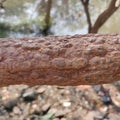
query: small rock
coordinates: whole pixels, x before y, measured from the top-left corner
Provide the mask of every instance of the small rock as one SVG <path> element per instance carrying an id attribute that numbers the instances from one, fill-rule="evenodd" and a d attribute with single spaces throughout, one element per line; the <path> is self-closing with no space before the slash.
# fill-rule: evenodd
<path id="1" fill-rule="evenodd" d="M 118 107 L 120 107 L 120 94 L 119 90 L 115 87 L 113 87 L 115 86 L 111 87 L 110 93 L 110 97 L 113 103 Z"/>
<path id="2" fill-rule="evenodd" d="M 9 117 L 4 116 L 0 116 L 0 120 L 9 120 L 7 118 Z"/>
<path id="3" fill-rule="evenodd" d="M 30 114 L 39 113 L 40 113 L 40 109 L 39 105 L 35 104 L 34 103 L 31 107 L 30 112 Z"/>
<path id="4" fill-rule="evenodd" d="M 84 120 L 90 120 L 88 119 L 93 120 L 94 120 L 94 111 L 91 111 L 89 112 L 84 116 Z"/>
<path id="5" fill-rule="evenodd" d="M 57 111 L 56 110 L 55 117 L 59 118 L 63 118 L 66 114 L 70 112 L 69 110 L 64 110 L 66 109 Z"/>
<path id="6" fill-rule="evenodd" d="M 66 107 L 70 107 L 71 106 L 71 102 L 65 101 L 67 102 L 63 102 L 63 106 Z"/>
<path id="7" fill-rule="evenodd" d="M 104 114 L 98 111 L 90 111 L 90 113 L 89 111 L 85 117 L 84 115 L 85 119 L 83 120 L 90 120 L 88 119 L 93 120 L 103 120 Z"/>
<path id="8" fill-rule="evenodd" d="M 104 118 L 104 114 L 100 112 L 96 111 L 94 115 L 94 119 L 96 120 L 100 120 Z"/>
<path id="9" fill-rule="evenodd" d="M 21 114 L 21 112 L 20 108 L 16 107 L 14 107 L 13 110 L 14 113 L 17 114 Z"/>
<path id="10" fill-rule="evenodd" d="M 96 92 L 99 92 L 101 88 L 101 86 L 100 85 L 97 85 L 93 86 L 93 87 Z"/>
<path id="11" fill-rule="evenodd" d="M 45 91 L 45 87 L 41 87 L 43 88 L 38 88 L 36 91 L 36 93 L 40 94 L 44 92 Z"/>
<path id="12" fill-rule="evenodd" d="M 59 120 L 66 120 L 66 118 L 62 118 Z"/>
<path id="13" fill-rule="evenodd" d="M 22 95 L 22 96 L 24 100 L 25 101 L 30 102 L 36 99 L 36 95 L 34 91 L 28 91 L 26 92 Z"/>
<path id="14" fill-rule="evenodd" d="M 30 113 L 29 112 L 31 108 L 29 107 L 31 107 L 31 103 L 26 103 L 28 104 L 22 103 L 20 106 L 20 107 L 22 111 L 22 115 L 25 119 Z"/>
<path id="15" fill-rule="evenodd" d="M 108 116 L 109 120 L 120 120 L 120 114 L 118 114 L 110 113 Z"/>
<path id="16" fill-rule="evenodd" d="M 4 115 L 8 112 L 3 108 L 2 109 L 0 105 L 0 116 Z M 1 119 L 0 118 L 0 120 L 1 120 Z"/>
<path id="17" fill-rule="evenodd" d="M 108 106 L 103 106 L 98 109 L 103 113 L 107 113 L 108 109 Z"/>
<path id="18" fill-rule="evenodd" d="M 45 112 L 46 112 L 50 109 L 51 105 L 52 104 L 48 103 L 44 105 L 43 104 L 42 111 Z"/>
<path id="19" fill-rule="evenodd" d="M 105 96 L 101 97 L 101 99 L 105 104 L 109 104 L 111 101 L 110 97 L 108 96 Z"/>
<path id="20" fill-rule="evenodd" d="M 12 111 L 13 107 L 16 106 L 18 99 L 14 99 L 9 101 L 5 104 L 4 105 L 5 109 L 8 111 Z"/>
<path id="21" fill-rule="evenodd" d="M 57 113 L 58 109 L 56 108 L 50 108 L 49 112 L 55 114 Z"/>

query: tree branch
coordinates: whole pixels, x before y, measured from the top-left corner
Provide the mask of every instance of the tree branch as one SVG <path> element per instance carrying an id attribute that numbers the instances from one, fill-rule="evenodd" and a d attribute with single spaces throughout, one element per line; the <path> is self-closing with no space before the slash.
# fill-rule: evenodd
<path id="1" fill-rule="evenodd" d="M 111 1 L 107 9 L 100 14 L 95 22 L 95 23 L 92 28 L 90 32 L 91 33 L 97 33 L 100 27 L 108 20 L 110 16 L 112 16 L 115 11 L 120 7 L 118 6 L 120 5 L 116 6 L 116 2 L 119 0 L 111 0 Z"/>
<path id="2" fill-rule="evenodd" d="M 108 35 L 88 34 L 86 35 L 64 36 L 51 36 L 39 38 L 34 38 L 12 39 L 7 38 L 3 39 L 0 39 L 0 86 L 4 86 L 17 84 L 38 85 L 92 85 L 99 84 L 108 83 L 120 80 L 120 34 Z"/>
<path id="3" fill-rule="evenodd" d="M 81 2 L 83 5 L 86 16 L 88 24 L 88 33 L 90 33 L 92 25 L 89 11 L 89 0 L 84 0 L 86 1 L 82 0 L 81 1 Z"/>

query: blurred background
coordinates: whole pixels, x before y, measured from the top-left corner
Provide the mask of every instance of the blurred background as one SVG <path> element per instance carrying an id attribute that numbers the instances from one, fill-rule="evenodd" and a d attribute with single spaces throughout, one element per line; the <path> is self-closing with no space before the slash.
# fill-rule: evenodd
<path id="1" fill-rule="evenodd" d="M 88 25 L 85 12 L 84 7 L 81 1 L 83 0 L 32 0 L 0 0 L 1 1 L 3 1 L 2 7 L 0 10 L 0 37 L 34 37 L 43 35 L 45 33 L 44 29 L 49 25 L 50 26 L 49 30 L 47 34 L 60 35 L 66 35 L 83 34 L 88 33 Z M 108 21 L 100 28 L 99 33 L 119 33 L 120 31 L 120 26 L 119 22 L 120 18 L 120 9 L 118 9 L 112 17 L 110 17 Z M 107 7 L 110 1 L 111 0 L 90 0 L 89 5 L 89 12 L 91 19 L 93 25 L 100 13 L 104 11 Z"/>
<path id="2" fill-rule="evenodd" d="M 120 120 L 120 82 L 115 82 L 115 83 L 103 85 L 91 86 L 69 86 L 65 87 L 57 86 L 34 86 L 32 87 L 24 85 L 19 85 L 0 88 L 0 120 Z M 91 24 L 93 25 L 100 14 L 109 6 L 110 0 L 0 0 L 0 38 L 10 37 L 11 38 L 34 37 L 40 37 L 50 35 L 64 35 L 85 34 L 89 33 L 89 28 Z M 120 8 L 114 14 L 110 16 L 106 23 L 99 28 L 98 33 L 120 33 Z M 88 8 L 86 13 L 85 8 Z M 86 15 L 88 18 L 87 20 Z"/>

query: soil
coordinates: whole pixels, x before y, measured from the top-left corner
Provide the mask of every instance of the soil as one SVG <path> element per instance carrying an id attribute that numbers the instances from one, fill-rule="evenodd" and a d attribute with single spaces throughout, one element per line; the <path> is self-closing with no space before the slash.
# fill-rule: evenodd
<path id="1" fill-rule="evenodd" d="M 64 87 L 58 86 L 34 86 L 32 87 L 24 85 L 19 85 L 0 88 L 0 120 L 120 120 L 120 82 L 115 82 L 117 83 L 111 84 L 92 86 L 83 86 L 83 85 L 71 87 L 71 86 Z"/>

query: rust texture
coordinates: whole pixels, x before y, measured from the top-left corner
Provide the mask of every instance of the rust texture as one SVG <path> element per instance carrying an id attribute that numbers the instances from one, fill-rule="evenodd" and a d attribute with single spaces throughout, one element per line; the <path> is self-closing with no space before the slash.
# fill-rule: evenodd
<path id="1" fill-rule="evenodd" d="M 11 38 L 0 39 L 0 86 L 4 86 L 17 84 L 40 85 L 78 85 L 92 85 L 99 84 L 108 83 L 120 80 L 120 34 L 114 34 L 110 35 L 106 34 L 105 35 L 93 34 L 89 34 L 85 35 L 63 36 L 52 36 L 37 38 L 35 38 L 9 39 Z"/>

